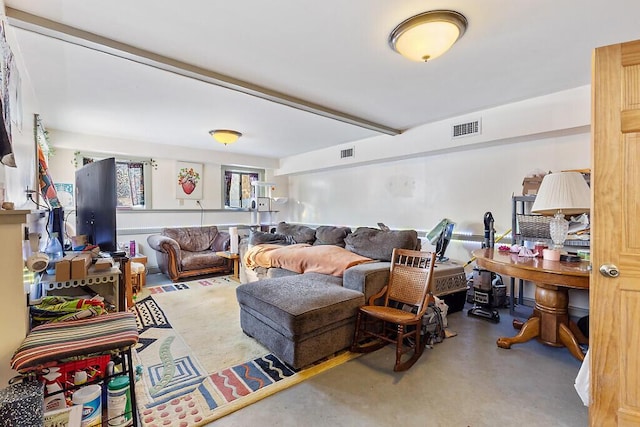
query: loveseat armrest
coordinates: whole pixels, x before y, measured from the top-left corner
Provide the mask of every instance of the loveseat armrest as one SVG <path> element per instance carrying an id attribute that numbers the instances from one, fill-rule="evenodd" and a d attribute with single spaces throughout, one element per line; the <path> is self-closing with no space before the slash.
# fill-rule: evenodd
<path id="1" fill-rule="evenodd" d="M 177 241 L 167 236 L 159 234 L 155 234 L 147 237 L 147 243 L 155 252 L 158 265 L 161 272 L 168 276 L 171 280 L 176 281 L 179 279 L 181 269 L 182 257 L 182 251 Z"/>
<path id="2" fill-rule="evenodd" d="M 178 243 L 173 239 L 169 237 L 158 234 L 154 234 L 147 237 L 147 242 L 151 248 L 157 251 L 167 253 L 171 250 L 179 256 L 180 252 L 180 247 Z"/>
<path id="3" fill-rule="evenodd" d="M 348 268 L 343 275 L 343 287 L 361 292 L 365 295 L 365 301 L 380 291 L 388 283 L 390 272 L 390 262 L 371 262 L 361 264 Z"/>
<path id="4" fill-rule="evenodd" d="M 231 236 L 228 232 L 218 231 L 218 232 L 213 240 L 211 247 L 211 250 L 216 252 L 221 251 L 228 251 L 230 248 L 230 240 Z"/>

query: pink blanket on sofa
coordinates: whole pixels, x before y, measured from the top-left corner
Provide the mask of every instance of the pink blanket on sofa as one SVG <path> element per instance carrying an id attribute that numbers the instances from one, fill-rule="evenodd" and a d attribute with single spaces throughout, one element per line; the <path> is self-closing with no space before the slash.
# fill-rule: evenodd
<path id="1" fill-rule="evenodd" d="M 270 268 L 282 268 L 299 273 L 314 272 L 341 277 L 346 269 L 355 265 L 373 261 L 372 259 L 358 255 L 341 247 L 332 245 L 321 245 L 297 244 L 285 246 L 272 244 L 259 244 L 248 249 L 244 256 L 244 265 L 249 268 L 261 267 Z"/>

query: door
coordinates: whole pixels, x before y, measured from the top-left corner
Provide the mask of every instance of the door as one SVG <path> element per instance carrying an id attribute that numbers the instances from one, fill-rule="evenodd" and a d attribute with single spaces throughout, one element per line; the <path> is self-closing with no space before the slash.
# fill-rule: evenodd
<path id="1" fill-rule="evenodd" d="M 593 270 L 590 283 L 590 327 L 591 387 L 590 426 L 640 426 L 640 40 L 596 49 L 593 58 L 592 81 L 592 245 L 591 249 Z M 615 271 L 606 276 L 598 270 L 604 265 L 615 266 Z"/>

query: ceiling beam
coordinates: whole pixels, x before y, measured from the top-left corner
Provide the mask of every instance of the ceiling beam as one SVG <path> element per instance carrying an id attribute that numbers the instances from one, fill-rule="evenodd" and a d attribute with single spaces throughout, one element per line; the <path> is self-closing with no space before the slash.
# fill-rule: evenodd
<path id="1" fill-rule="evenodd" d="M 6 15 L 11 26 L 104 53 L 186 77 L 246 94 L 293 108 L 384 134 L 391 135 L 399 135 L 402 131 L 339 111 L 280 92 L 167 57 L 126 44 L 89 32 L 19 10 L 14 8 L 6 7 Z"/>

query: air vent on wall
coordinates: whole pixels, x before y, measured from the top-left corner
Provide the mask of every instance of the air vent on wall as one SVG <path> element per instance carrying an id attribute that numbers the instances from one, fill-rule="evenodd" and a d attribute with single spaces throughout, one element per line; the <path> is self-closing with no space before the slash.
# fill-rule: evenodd
<path id="1" fill-rule="evenodd" d="M 468 122 L 456 124 L 452 126 L 452 139 L 481 134 L 481 120 L 480 119 Z"/>
<path id="2" fill-rule="evenodd" d="M 344 149 L 340 151 L 340 159 L 349 158 L 354 157 L 354 148 L 347 148 L 349 149 Z"/>

